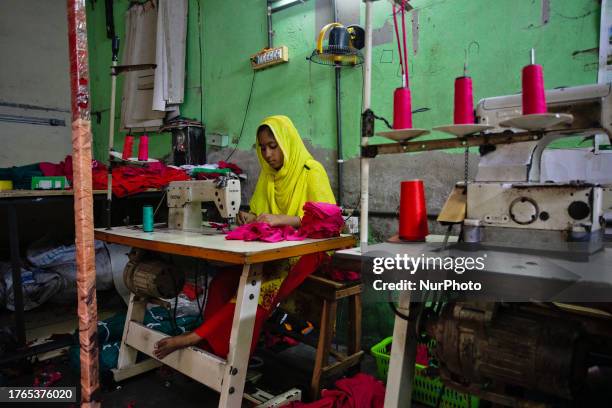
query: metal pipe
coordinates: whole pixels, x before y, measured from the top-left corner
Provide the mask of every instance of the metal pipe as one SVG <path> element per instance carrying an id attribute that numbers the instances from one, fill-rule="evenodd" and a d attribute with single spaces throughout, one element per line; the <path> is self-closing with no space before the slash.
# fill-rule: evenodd
<path id="1" fill-rule="evenodd" d="M 341 92 L 341 71 L 342 67 L 336 64 L 335 69 L 336 115 L 337 151 L 337 203 L 341 208 L 343 205 L 343 154 L 342 131 L 342 125 Z M 331 4 L 332 8 L 332 12 L 333 22 L 338 22 L 337 0 L 332 0 Z"/>
<path id="2" fill-rule="evenodd" d="M 70 64 L 72 131 L 73 182 L 74 200 L 75 234 L 79 331 L 81 379 L 81 407 L 92 408 L 100 408 L 100 402 L 96 400 L 100 391 L 99 376 L 99 356 L 97 328 L 97 314 L 96 281 L 93 212 L 92 179 L 91 163 L 92 159 L 92 139 L 90 115 L 90 104 L 87 29 L 85 0 L 67 0 L 68 34 L 68 47 Z"/>
<path id="3" fill-rule="evenodd" d="M 267 18 L 268 40 L 268 47 L 269 49 L 273 48 L 273 37 L 274 31 L 273 33 L 272 18 L 272 11 L 271 0 L 267 0 Z"/>
<path id="4" fill-rule="evenodd" d="M 341 66 L 335 66 L 335 79 L 336 101 L 336 119 L 337 141 L 337 201 L 339 206 L 343 207 L 343 162 L 344 164 L 343 155 L 342 131 L 341 87 Z"/>
<path id="5" fill-rule="evenodd" d="M 364 68 L 363 105 L 364 112 L 370 109 L 371 103 L 371 78 L 372 56 L 372 18 L 373 10 L 372 0 L 365 0 L 365 40 L 364 55 L 365 59 Z M 369 203 L 368 199 L 369 191 L 369 159 L 362 156 L 360 160 L 361 191 L 360 204 L 361 213 L 360 220 L 360 245 L 362 254 L 367 251 L 368 241 L 368 209 Z M 362 134 L 361 141 L 362 149 L 368 146 L 368 137 Z"/>

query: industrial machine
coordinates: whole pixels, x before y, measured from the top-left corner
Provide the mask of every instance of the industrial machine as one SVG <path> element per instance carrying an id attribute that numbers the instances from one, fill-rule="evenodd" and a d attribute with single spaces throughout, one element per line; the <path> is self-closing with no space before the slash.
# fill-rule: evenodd
<path id="1" fill-rule="evenodd" d="M 207 202 L 214 203 L 221 217 L 230 225 L 234 223 L 240 207 L 241 197 L 240 181 L 236 178 L 223 176 L 213 180 L 174 181 L 168 185 L 167 201 L 169 210 L 168 219 L 169 228 L 188 231 L 201 231 L 203 220 L 202 204 Z"/>
<path id="2" fill-rule="evenodd" d="M 549 110 L 555 113 L 568 114 L 574 118 L 572 123 L 562 123 L 547 129 L 532 129 L 533 134 L 548 132 L 536 141 L 496 146 L 494 150 L 484 154 L 480 161 L 475 181 L 467 185 L 467 216 L 464 222 L 463 237 L 466 242 L 480 242 L 487 245 L 576 253 L 592 253 L 602 248 L 604 212 L 609 211 L 612 204 L 610 189 L 587 180 L 574 180 L 570 182 L 556 183 L 541 179 L 542 158 L 544 150 L 555 140 L 572 135 L 591 136 L 597 133 L 612 135 L 612 93 L 610 83 L 552 90 L 546 93 Z M 480 123 L 496 127 L 491 132 L 510 131 L 499 124 L 521 114 L 521 94 L 484 99 L 478 104 L 477 115 Z"/>
<path id="3" fill-rule="evenodd" d="M 612 381 L 612 303 L 569 304 L 549 303 L 515 303 L 449 302 L 434 308 L 426 308 L 420 313 L 418 332 L 434 340 L 433 354 L 438 359 L 440 375 L 446 386 L 476 394 L 499 405 L 519 407 L 582 406 L 605 406 L 597 398 L 610 397 Z M 612 187 L 589 180 L 573 180 L 565 182 L 552 182 L 541 177 L 543 151 L 554 140 L 572 135 L 591 136 L 598 134 L 612 135 L 612 93 L 610 83 L 552 90 L 546 94 L 550 112 L 572 115 L 573 120 L 546 128 L 536 126 L 525 131 L 535 139 L 529 142 L 481 146 L 481 157 L 475 181 L 468 183 L 462 232 L 463 245 L 512 252 L 530 252 L 555 258 L 580 259 L 585 263 L 605 247 L 605 214 L 612 211 Z M 479 123 L 494 126 L 490 133 L 518 134 L 526 129 L 509 128 L 499 125 L 521 114 L 521 94 L 485 99 L 478 104 L 477 115 Z"/>

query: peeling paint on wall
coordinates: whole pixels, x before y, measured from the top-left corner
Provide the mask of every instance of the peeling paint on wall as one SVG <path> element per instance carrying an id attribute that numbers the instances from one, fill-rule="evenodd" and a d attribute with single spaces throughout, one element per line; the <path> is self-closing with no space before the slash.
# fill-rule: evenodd
<path id="1" fill-rule="evenodd" d="M 419 10 L 415 8 L 412 12 L 411 16 L 412 28 L 412 39 L 413 51 L 413 55 L 416 55 L 418 51 L 419 37 Z"/>
<path id="2" fill-rule="evenodd" d="M 541 0 L 542 4 L 541 19 L 541 23 L 542 25 L 546 25 L 549 21 L 550 17 L 550 0 Z"/>

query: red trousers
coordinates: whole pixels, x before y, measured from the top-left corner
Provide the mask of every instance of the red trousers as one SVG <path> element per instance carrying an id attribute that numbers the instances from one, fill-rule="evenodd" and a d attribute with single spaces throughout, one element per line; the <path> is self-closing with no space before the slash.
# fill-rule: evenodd
<path id="1" fill-rule="evenodd" d="M 231 301 L 236 293 L 242 271 L 238 269 L 229 269 L 221 272 L 212 280 L 208 293 L 208 298 L 203 318 L 203 323 L 195 331 L 202 339 L 202 347 L 220 357 L 226 358 L 229 351 L 229 343 L 235 307 L 235 303 Z M 322 264 L 327 256 L 324 252 L 302 256 L 290 271 L 287 277 L 282 283 L 280 288 L 271 304 L 276 305 L 284 300 L 294 290 L 312 273 Z M 274 306 L 268 309 L 258 305 L 256 314 L 251 347 L 251 354 L 254 350 L 265 321 L 273 311 Z"/>

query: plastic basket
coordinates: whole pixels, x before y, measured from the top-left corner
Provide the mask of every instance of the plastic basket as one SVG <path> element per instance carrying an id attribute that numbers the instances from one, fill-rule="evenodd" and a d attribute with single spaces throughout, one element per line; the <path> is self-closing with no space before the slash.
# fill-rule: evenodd
<path id="1" fill-rule="evenodd" d="M 479 398 L 447 388 L 444 388 L 443 384 L 439 378 L 432 378 L 423 374 L 426 367 L 419 364 L 415 364 L 415 373 L 412 400 L 430 406 L 435 407 L 440 397 L 442 399 L 438 407 L 445 408 L 479 408 Z M 388 374 L 392 337 L 388 337 L 372 347 L 371 352 L 376 359 L 377 371 L 378 377 L 385 382 Z M 442 395 L 439 394 L 443 391 Z"/>

